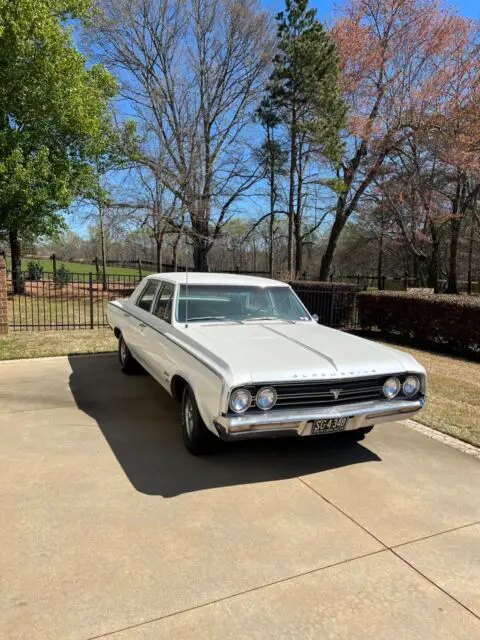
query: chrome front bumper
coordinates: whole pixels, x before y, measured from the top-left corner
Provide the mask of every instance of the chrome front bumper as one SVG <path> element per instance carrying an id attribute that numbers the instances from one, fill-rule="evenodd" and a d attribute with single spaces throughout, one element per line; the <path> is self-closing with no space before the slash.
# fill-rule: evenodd
<path id="1" fill-rule="evenodd" d="M 353 404 L 316 408 L 309 408 L 283 411 L 278 410 L 262 413 L 246 414 L 235 416 L 220 416 L 213 422 L 220 437 L 225 440 L 286 435 L 290 436 L 311 436 L 312 421 L 323 419 L 349 417 L 345 430 L 354 430 L 364 427 L 406 418 L 422 409 L 425 403 L 425 398 L 414 400 L 372 401 Z"/>

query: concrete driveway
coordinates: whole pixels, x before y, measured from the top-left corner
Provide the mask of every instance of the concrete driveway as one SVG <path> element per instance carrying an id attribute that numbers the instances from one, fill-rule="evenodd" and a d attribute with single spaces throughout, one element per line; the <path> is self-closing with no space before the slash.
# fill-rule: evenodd
<path id="1" fill-rule="evenodd" d="M 398 424 L 380 427 L 359 444 L 349 445 L 334 438 L 238 443 L 209 458 L 195 459 L 183 450 L 178 423 L 178 408 L 148 376 L 126 377 L 119 372 L 114 356 L 51 359 L 0 364 L 0 638 L 7 640 L 83 640 L 106 637 L 110 640 L 371 639 L 459 640 L 480 638 L 480 461 Z"/>

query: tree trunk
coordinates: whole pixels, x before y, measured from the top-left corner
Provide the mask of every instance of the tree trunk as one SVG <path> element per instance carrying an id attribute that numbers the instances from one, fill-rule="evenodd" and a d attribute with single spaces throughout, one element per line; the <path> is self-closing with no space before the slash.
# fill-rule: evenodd
<path id="1" fill-rule="evenodd" d="M 462 219 L 458 216 L 451 220 L 450 231 L 450 253 L 449 257 L 448 280 L 447 288 L 446 292 L 452 294 L 458 294 L 457 269 L 458 246 Z"/>
<path id="2" fill-rule="evenodd" d="M 107 275 L 106 248 L 105 237 L 104 223 L 103 208 L 100 202 L 98 206 L 99 214 L 99 219 L 101 242 L 101 249 L 102 271 L 102 283 L 103 289 L 105 292 L 108 288 Z"/>
<path id="3" fill-rule="evenodd" d="M 329 276 L 330 271 L 334 255 L 338 242 L 340 236 L 348 219 L 342 214 L 337 213 L 330 234 L 326 250 L 322 258 L 319 277 L 320 281 L 327 281 Z"/>
<path id="4" fill-rule="evenodd" d="M 299 278 L 303 268 L 303 247 L 301 231 L 301 217 L 295 215 L 295 223 L 294 227 L 295 233 L 295 245 L 296 249 L 295 258 L 295 274 L 294 272 L 295 279 Z"/>
<path id="5" fill-rule="evenodd" d="M 467 278 L 468 282 L 467 289 L 469 295 L 473 294 L 472 293 L 472 272 L 473 254 L 475 231 L 475 218 L 472 214 L 472 219 L 471 223 L 469 240 L 468 255 L 468 273 Z"/>
<path id="6" fill-rule="evenodd" d="M 432 250 L 428 266 L 428 287 L 433 289 L 435 293 L 439 293 L 439 283 L 438 279 L 439 267 L 439 258 L 440 242 L 438 234 L 436 230 L 432 224 L 431 228 L 432 246 Z"/>
<path id="7" fill-rule="evenodd" d="M 193 257 L 194 267 L 196 271 L 203 272 L 208 272 L 208 258 L 207 258 L 209 249 L 207 243 L 204 239 L 200 238 L 196 238 L 194 241 L 193 252 Z"/>
<path id="8" fill-rule="evenodd" d="M 275 216 L 272 211 L 270 218 L 269 231 L 269 271 L 270 277 L 274 278 L 274 230 Z"/>
<path id="9" fill-rule="evenodd" d="M 302 157 L 302 148 L 300 145 L 300 151 L 298 163 L 298 173 L 297 196 L 294 231 L 295 229 L 295 279 L 299 278 L 302 271 L 303 265 L 303 254 L 302 231 L 302 213 L 303 215 L 302 204 L 303 176 Z"/>
<path id="10" fill-rule="evenodd" d="M 9 237 L 11 257 L 13 290 L 15 294 L 25 294 L 25 289 L 23 275 L 21 269 L 21 246 L 17 230 L 9 231 Z"/>
<path id="11" fill-rule="evenodd" d="M 292 117 L 290 134 L 291 138 L 290 151 L 289 189 L 288 214 L 288 234 L 287 257 L 287 262 L 288 278 L 292 279 L 294 275 L 294 231 L 295 209 L 295 178 L 297 162 L 297 132 L 296 134 L 297 122 L 296 110 L 294 106 L 292 109 Z"/>
<path id="12" fill-rule="evenodd" d="M 181 235 L 180 231 L 176 236 L 172 249 L 173 255 L 173 271 L 176 272 L 178 271 L 178 247 L 181 236 Z"/>
<path id="13" fill-rule="evenodd" d="M 155 236 L 155 240 L 156 248 L 155 246 L 156 254 L 156 269 L 157 273 L 161 273 L 162 269 L 162 251 L 163 237 L 157 235 Z"/>
<path id="14" fill-rule="evenodd" d="M 194 233 L 193 238 L 193 254 L 194 270 L 202 272 L 208 272 L 208 253 L 210 249 L 210 245 L 208 237 L 208 219 L 204 216 L 200 216 L 192 219 L 192 228 Z"/>
<path id="15" fill-rule="evenodd" d="M 377 286 L 380 291 L 384 288 L 383 271 L 383 260 L 384 256 L 383 243 L 383 235 L 384 237 L 383 228 L 383 223 L 382 226 L 379 239 L 379 246 L 377 268 Z"/>
<path id="16" fill-rule="evenodd" d="M 270 175 L 269 179 L 270 185 L 270 209 L 269 232 L 269 271 L 270 277 L 274 278 L 274 236 L 275 214 L 276 191 L 275 190 L 275 162 L 274 153 L 271 151 L 270 166 Z"/>
<path id="17" fill-rule="evenodd" d="M 420 267 L 420 263 L 419 258 L 415 253 L 412 257 L 413 268 L 414 286 L 418 286 L 423 284 L 421 280 Z"/>
<path id="18" fill-rule="evenodd" d="M 209 272 L 208 261 L 208 253 L 211 247 L 209 229 L 209 225 L 211 209 L 211 188 L 209 184 L 208 178 L 206 178 L 203 193 L 197 200 L 190 211 L 190 215 L 192 228 L 193 254 L 194 270 L 202 272 Z"/>

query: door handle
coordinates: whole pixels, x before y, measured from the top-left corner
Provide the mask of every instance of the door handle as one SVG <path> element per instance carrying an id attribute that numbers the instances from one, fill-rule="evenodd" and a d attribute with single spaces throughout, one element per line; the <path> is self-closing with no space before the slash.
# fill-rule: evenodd
<path id="1" fill-rule="evenodd" d="M 139 323 L 139 327 L 142 328 L 146 327 L 147 325 L 144 323 Z"/>

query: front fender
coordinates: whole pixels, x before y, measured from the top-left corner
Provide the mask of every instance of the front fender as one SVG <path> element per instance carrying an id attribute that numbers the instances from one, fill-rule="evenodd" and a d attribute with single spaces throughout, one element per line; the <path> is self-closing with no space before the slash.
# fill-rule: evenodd
<path id="1" fill-rule="evenodd" d="M 221 411 L 221 406 L 224 388 L 225 384 L 223 378 L 214 373 L 204 366 L 196 363 L 192 368 L 193 370 L 179 370 L 174 374 L 184 379 L 193 391 L 202 420 L 210 431 L 216 435 L 218 435 L 217 431 L 214 426 L 214 421 Z"/>

